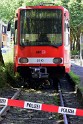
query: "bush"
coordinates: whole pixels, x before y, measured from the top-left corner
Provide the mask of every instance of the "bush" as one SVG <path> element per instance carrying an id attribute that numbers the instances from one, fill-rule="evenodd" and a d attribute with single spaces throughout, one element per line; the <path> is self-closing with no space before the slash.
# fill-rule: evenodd
<path id="1" fill-rule="evenodd" d="M 80 80 L 79 76 L 75 74 L 71 71 L 70 73 L 69 73 L 75 83 L 78 85 L 80 84 Z"/>
<path id="2" fill-rule="evenodd" d="M 7 84 L 7 75 L 5 67 L 0 63 L 0 88 L 5 87 Z"/>
<path id="3" fill-rule="evenodd" d="M 71 55 L 79 55 L 79 51 L 75 50 L 72 50 L 71 53 Z"/>
<path id="4" fill-rule="evenodd" d="M 18 73 L 14 74 L 14 69 L 13 56 L 13 48 L 11 48 L 10 51 L 6 52 L 8 53 L 2 54 L 3 55 L 4 65 L 0 63 L 0 88 L 4 87 L 3 88 L 6 86 L 6 87 L 10 85 L 11 86 L 13 86 L 17 84 L 18 81 L 19 83 L 20 75 Z"/>
<path id="5" fill-rule="evenodd" d="M 5 67 L 8 74 L 13 78 L 14 76 L 14 66 L 12 62 L 9 62 L 5 64 Z"/>

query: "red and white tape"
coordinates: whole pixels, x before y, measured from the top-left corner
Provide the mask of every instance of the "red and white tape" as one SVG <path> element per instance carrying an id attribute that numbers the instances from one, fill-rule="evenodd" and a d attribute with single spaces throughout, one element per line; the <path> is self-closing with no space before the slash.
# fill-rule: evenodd
<path id="1" fill-rule="evenodd" d="M 12 106 L 17 107 L 28 109 L 40 110 L 48 112 L 52 112 L 55 113 L 53 112 L 57 113 L 66 114 L 79 116 L 83 116 L 83 110 L 82 109 L 78 109 L 66 107 L 52 105 L 48 104 L 44 104 L 32 102 L 24 101 L 20 100 L 16 100 L 4 98 L 0 98 L 0 105 Z"/>

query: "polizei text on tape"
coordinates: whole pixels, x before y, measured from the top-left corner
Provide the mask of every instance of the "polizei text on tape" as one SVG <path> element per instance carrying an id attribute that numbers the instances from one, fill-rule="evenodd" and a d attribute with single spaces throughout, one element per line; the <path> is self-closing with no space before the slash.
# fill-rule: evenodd
<path id="1" fill-rule="evenodd" d="M 33 109 L 37 110 L 41 110 L 42 104 L 31 102 L 29 102 L 25 101 L 24 108 Z"/>
<path id="2" fill-rule="evenodd" d="M 0 105 L 7 105 L 8 99 L 4 98 L 0 98 Z"/>
<path id="3" fill-rule="evenodd" d="M 76 114 L 76 109 L 72 108 L 64 107 L 59 107 L 59 108 L 58 112 L 63 114 L 67 114 L 74 115 Z"/>

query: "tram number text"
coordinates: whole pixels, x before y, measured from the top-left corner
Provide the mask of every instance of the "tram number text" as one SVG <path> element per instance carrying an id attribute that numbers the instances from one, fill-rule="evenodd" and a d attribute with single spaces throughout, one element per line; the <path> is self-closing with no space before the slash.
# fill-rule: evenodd
<path id="1" fill-rule="evenodd" d="M 37 62 L 44 62 L 44 59 L 37 59 Z"/>

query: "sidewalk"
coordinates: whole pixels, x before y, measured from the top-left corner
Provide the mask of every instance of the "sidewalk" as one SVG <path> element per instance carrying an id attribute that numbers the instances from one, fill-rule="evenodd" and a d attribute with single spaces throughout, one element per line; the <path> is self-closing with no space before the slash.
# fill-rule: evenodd
<path id="1" fill-rule="evenodd" d="M 79 76 L 81 81 L 80 82 L 80 86 L 83 87 L 83 66 L 80 65 L 79 60 L 76 62 L 73 60 L 71 60 L 71 71 L 75 73 L 75 74 Z"/>

